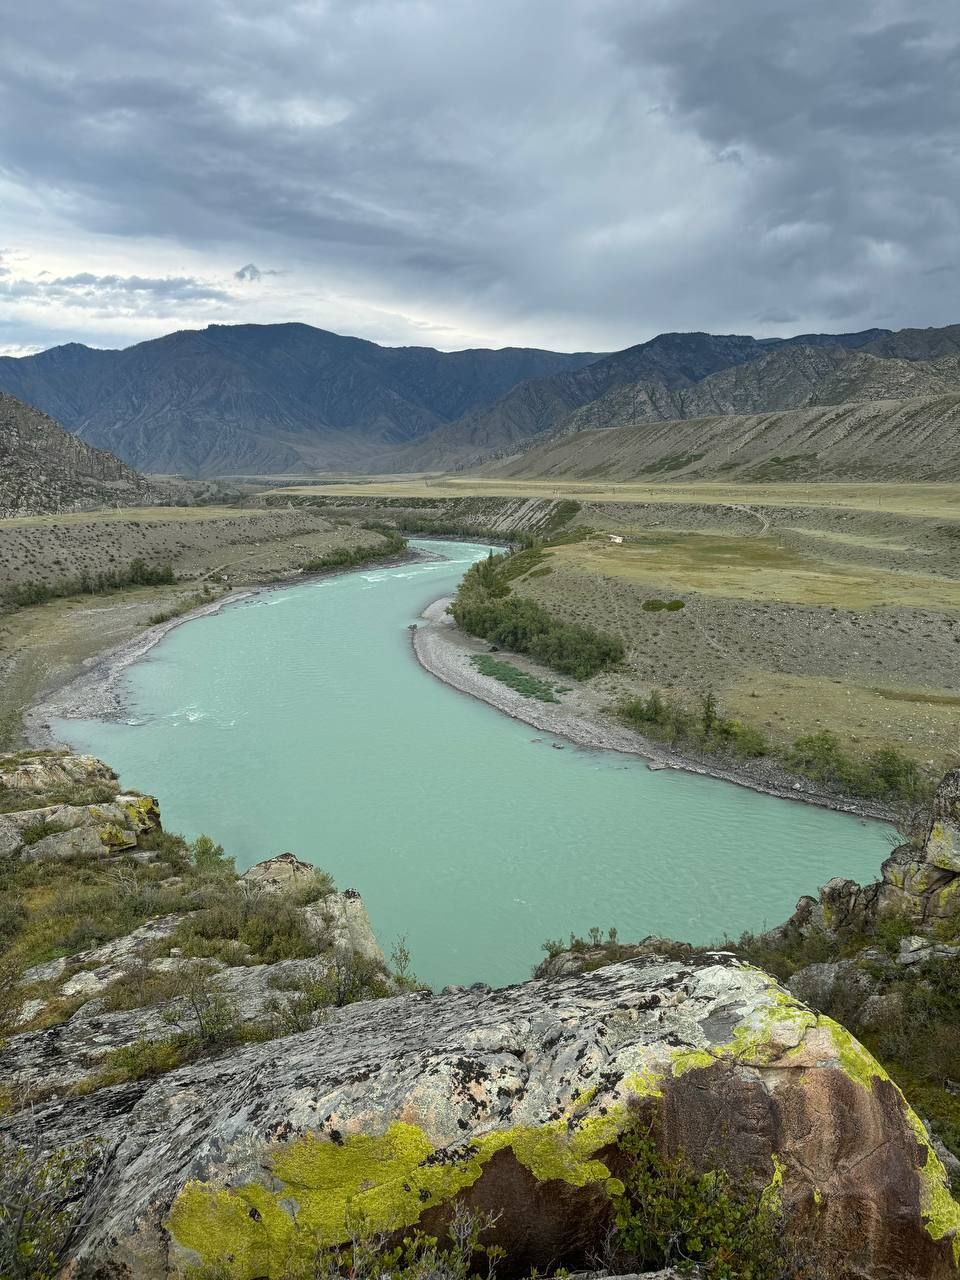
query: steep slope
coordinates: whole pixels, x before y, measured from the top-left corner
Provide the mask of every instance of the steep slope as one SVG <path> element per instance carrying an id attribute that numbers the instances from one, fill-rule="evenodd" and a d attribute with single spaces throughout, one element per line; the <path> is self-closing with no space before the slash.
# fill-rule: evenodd
<path id="1" fill-rule="evenodd" d="M 66 431 L 55 421 L 11 396 L 0 393 L 0 518 L 65 510 L 77 510 L 112 502 L 141 503 L 152 501 L 151 487 L 146 480 L 107 452 L 95 449 Z"/>
<path id="2" fill-rule="evenodd" d="M 521 380 L 579 368 L 596 358 L 592 353 L 566 354 L 513 348 L 442 353 L 429 348 L 390 348 L 298 324 L 213 326 L 203 331 L 183 331 L 120 351 L 95 351 L 75 343 L 25 358 L 0 358 L 0 387 L 55 415 L 85 440 L 110 449 L 131 464 L 148 471 L 211 475 L 233 472 L 299 470 L 312 466 L 357 465 L 372 451 L 403 443 L 502 395 Z"/>
<path id="3" fill-rule="evenodd" d="M 879 338 L 884 331 L 873 330 L 851 335 L 808 335 L 786 340 L 758 340 L 749 336 L 669 333 L 601 359 L 578 371 L 527 381 L 505 395 L 491 407 L 477 410 L 437 430 L 411 447 L 393 451 L 375 462 L 375 470 L 426 470 L 508 451 L 510 447 L 555 429 L 572 411 L 596 401 L 612 389 L 637 382 L 678 393 L 723 370 L 735 371 L 762 359 L 772 351 L 797 348 L 815 354 L 822 353 L 827 370 L 838 349 L 860 347 Z M 654 416 L 684 416 L 674 411 Z"/>
<path id="4" fill-rule="evenodd" d="M 749 415 L 726 414 L 682 420 L 650 421 L 628 426 L 558 433 L 522 454 L 483 466 L 481 472 L 503 476 L 584 478 L 615 481 L 674 479 L 874 479 L 943 481 L 960 479 L 960 395 L 853 403 Z"/>
<path id="5" fill-rule="evenodd" d="M 638 422 L 702 417 L 714 414 L 741 414 L 850 402 L 939 396 L 960 391 L 960 355 L 954 354 L 932 361 L 886 358 L 836 347 L 783 347 L 748 364 L 721 371 L 689 387 L 672 389 L 648 382 L 616 386 L 599 399 L 570 414 L 557 428 L 558 433 L 586 429 L 634 424 Z"/>

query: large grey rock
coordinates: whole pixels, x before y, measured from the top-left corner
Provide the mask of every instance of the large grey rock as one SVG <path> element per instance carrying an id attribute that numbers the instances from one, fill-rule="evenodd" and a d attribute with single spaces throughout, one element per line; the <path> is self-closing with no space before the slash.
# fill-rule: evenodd
<path id="1" fill-rule="evenodd" d="M 155 798 L 130 793 L 118 795 L 108 802 L 88 805 L 57 804 L 21 810 L 0 816 L 0 852 L 7 856 L 18 853 L 23 857 L 35 859 L 59 859 L 81 856 L 95 857 L 137 848 L 139 835 L 160 829 L 159 810 Z M 51 834 L 36 836 L 47 827 Z"/>
<path id="2" fill-rule="evenodd" d="M 240 878 L 244 882 L 271 891 L 283 892 L 289 889 L 308 884 L 317 877 L 316 868 L 311 864 L 304 862 L 290 851 L 261 861 L 248 869 Z"/>
<path id="3" fill-rule="evenodd" d="M 1 1127 L 11 1142 L 36 1126 L 52 1148 L 90 1136 L 102 1144 L 104 1166 L 91 1191 L 80 1248 L 96 1275 L 156 1280 L 181 1263 L 228 1254 L 239 1277 L 277 1276 L 283 1254 L 346 1238 L 348 1218 L 363 1213 L 370 1228 L 443 1230 L 455 1201 L 500 1214 L 493 1237 L 508 1249 L 513 1272 L 587 1259 L 608 1232 L 611 1190 L 626 1158 L 617 1148 L 617 1136 L 636 1114 L 646 1114 L 667 1153 L 682 1149 L 703 1168 L 724 1164 L 744 1183 L 773 1186 L 782 1199 L 788 1233 L 812 1235 L 824 1270 L 842 1280 L 955 1280 L 954 1247 L 960 1216 L 921 1123 L 871 1056 L 836 1024 L 807 1010 L 760 972 L 723 957 L 697 964 L 640 959 L 579 976 L 499 990 L 399 997 L 338 1010 L 313 1031 L 258 1045 L 156 1079 L 53 1102 Z"/>
<path id="4" fill-rule="evenodd" d="M 70 956 L 69 967 L 77 971 L 62 983 L 59 990 L 61 996 L 70 998 L 82 995 L 89 999 L 100 996 L 106 988 L 129 972 L 132 966 L 146 957 L 152 949 L 173 935 L 184 916 L 180 914 L 168 914 L 150 920 L 130 933 L 99 946 Z"/>
<path id="5" fill-rule="evenodd" d="M 4 1044 L 0 1083 L 28 1098 L 32 1091 L 59 1092 L 93 1075 L 112 1051 L 141 1041 L 160 1041 L 180 1031 L 196 1033 L 198 1024 L 189 993 L 147 1007 L 105 1012 L 99 995 L 107 984 L 96 983 L 96 974 L 81 972 L 66 982 L 63 994 L 90 996 L 65 1022 L 36 1031 L 26 1031 L 9 1037 Z M 241 1025 L 257 1022 L 272 1014 L 278 1017 L 297 998 L 298 990 L 293 984 L 321 979 L 325 968 L 321 959 L 286 960 L 272 964 L 226 968 L 218 962 L 159 958 L 148 965 L 150 973 L 178 972 L 182 986 L 202 990 L 204 1001 L 218 994 L 228 1002 L 230 1013 Z M 45 1006 L 32 1001 L 27 1011 L 35 1018 Z M 195 980 L 202 971 L 202 983 Z"/>
<path id="6" fill-rule="evenodd" d="M 895 850 L 882 869 L 883 882 L 877 907 L 880 912 L 907 913 L 926 926 L 960 915 L 960 768 L 946 774 L 935 792 L 931 826 L 919 851 L 908 845 Z"/>
<path id="7" fill-rule="evenodd" d="M 896 960 L 899 965 L 907 967 L 933 960 L 945 960 L 960 957 L 960 947 L 936 942 L 930 938 L 919 935 L 912 935 L 900 940 Z"/>
<path id="8" fill-rule="evenodd" d="M 302 914 L 312 935 L 319 940 L 325 939 L 328 947 L 335 950 L 357 953 L 374 962 L 385 963 L 384 954 L 373 930 L 364 902 L 356 890 L 348 889 L 340 893 L 331 894 L 302 909 Z"/>
<path id="9" fill-rule="evenodd" d="M 28 801 L 30 797 L 69 790 L 76 787 L 90 788 L 97 787 L 110 788 L 115 792 L 119 790 L 117 775 L 103 762 L 91 755 L 53 752 L 0 756 L 0 787 L 10 792 L 19 793 Z"/>

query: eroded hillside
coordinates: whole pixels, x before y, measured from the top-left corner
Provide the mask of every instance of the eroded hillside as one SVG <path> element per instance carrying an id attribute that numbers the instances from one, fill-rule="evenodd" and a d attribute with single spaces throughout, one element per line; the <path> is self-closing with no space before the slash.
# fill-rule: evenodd
<path id="1" fill-rule="evenodd" d="M 39 513 L 77 510 L 104 505 L 143 505 L 155 499 L 155 492 L 144 478 L 106 451 L 94 448 L 67 432 L 51 418 L 11 396 L 0 393 L 0 518 L 32 515 Z"/>
<path id="2" fill-rule="evenodd" d="M 561 432 L 531 444 L 527 451 L 484 464 L 480 475 L 591 481 L 724 480 L 754 482 L 829 480 L 949 481 L 960 477 L 960 392 L 931 398 L 877 400 L 743 415 L 712 403 L 712 416 L 662 420 L 647 392 L 638 397 L 636 388 L 623 386 L 568 420 Z M 665 415 L 673 415 L 678 405 L 655 396 Z M 687 403 L 698 412 L 706 411 L 705 398 L 691 397 Z"/>

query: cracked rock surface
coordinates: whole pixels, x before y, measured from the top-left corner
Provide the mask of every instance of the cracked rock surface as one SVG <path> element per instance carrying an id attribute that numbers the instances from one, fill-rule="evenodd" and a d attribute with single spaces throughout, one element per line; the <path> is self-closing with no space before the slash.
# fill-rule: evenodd
<path id="1" fill-rule="evenodd" d="M 609 1220 L 609 1181 L 624 1170 L 617 1134 L 639 1113 L 655 1125 L 666 1152 L 683 1151 L 706 1169 L 721 1164 L 760 1187 L 779 1179 L 789 1230 L 815 1230 L 819 1255 L 848 1280 L 944 1280 L 955 1275 L 952 1218 L 940 1164 L 894 1084 L 847 1032 L 805 1008 L 765 975 L 720 953 L 694 962 L 642 958 L 581 975 L 506 988 L 404 996 L 339 1009 L 313 1031 L 239 1049 L 224 1058 L 179 1069 L 168 1075 L 52 1102 L 4 1125 L 14 1139 L 36 1124 L 51 1147 L 90 1137 L 100 1144 L 103 1165 L 94 1183 L 81 1253 L 101 1274 L 155 1277 L 205 1254 L 208 1233 L 187 1214 L 186 1203 L 243 1209 L 231 1219 L 231 1248 L 250 1264 L 237 1274 L 269 1274 L 267 1227 L 251 1205 L 309 1203 L 318 1169 L 337 1172 L 324 1195 L 373 1207 L 387 1202 L 401 1225 L 417 1222 L 433 1234 L 444 1227 L 454 1198 L 502 1212 L 494 1233 L 518 1269 L 584 1259 L 603 1237 Z M 350 1192 L 349 1164 L 356 1142 L 383 1142 L 392 1156 L 372 1164 Z M 438 1167 L 451 1177 L 456 1196 L 438 1192 Z"/>

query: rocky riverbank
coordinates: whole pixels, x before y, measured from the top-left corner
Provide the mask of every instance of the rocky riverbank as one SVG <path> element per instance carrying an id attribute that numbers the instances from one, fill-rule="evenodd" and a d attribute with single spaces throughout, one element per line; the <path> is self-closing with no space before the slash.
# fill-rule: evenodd
<path id="1" fill-rule="evenodd" d="M 449 988 L 437 995 L 416 988 L 398 957 L 389 971 L 355 890 L 337 893 L 328 877 L 290 853 L 266 859 L 238 878 L 223 850 L 204 836 L 190 845 L 162 830 L 157 800 L 121 790 L 115 773 L 94 758 L 61 752 L 26 752 L 0 758 L 0 970 L 0 1034 L 6 1035 L 0 1081 L 0 1214 L 14 1206 L 18 1249 L 31 1249 L 38 1230 L 55 1260 L 94 1280 L 163 1280 L 200 1266 L 234 1280 L 313 1274 L 316 1251 L 347 1246 L 362 1220 L 372 1239 L 421 1231 L 443 1238 L 470 1214 L 502 1256 L 503 1279 L 605 1260 L 610 1271 L 635 1261 L 614 1225 L 642 1205 L 646 1178 L 681 1179 L 686 1196 L 709 1196 L 712 1208 L 689 1234 L 694 1259 L 711 1258 L 717 1187 L 737 1189 L 725 1212 L 754 1213 L 759 1230 L 742 1241 L 843 1280 L 955 1280 L 960 1208 L 950 1196 L 944 1163 L 923 1124 L 879 1062 L 841 1026 L 732 953 L 663 946 L 501 990 Z M 869 926 L 873 910 L 917 905 L 911 929 L 944 919 L 960 874 L 960 782 L 952 775 L 940 789 L 928 843 L 908 861 L 903 853 L 884 867 L 884 893 L 862 892 L 853 912 Z M 853 887 L 829 891 L 783 929 L 829 929 L 850 915 Z M 676 1259 L 672 1236 L 653 1242 L 646 1263 Z"/>
<path id="2" fill-rule="evenodd" d="M 834 795 L 817 788 L 812 782 L 789 774 L 766 761 L 742 761 L 736 768 L 681 754 L 642 736 L 610 718 L 607 699 L 584 685 L 556 690 L 557 702 L 543 702 L 516 692 L 494 678 L 480 674 L 472 658 L 490 652 L 490 645 L 463 632 L 446 612 L 451 598 L 446 596 L 427 605 L 412 635 L 413 652 L 423 668 L 446 684 L 544 732 L 551 733 L 584 748 L 612 750 L 642 757 L 651 769 L 675 769 L 730 782 L 764 794 L 807 803 L 872 819 L 887 820 L 891 814 L 884 806 L 859 799 Z M 521 655 L 507 655 L 512 666 L 555 684 L 556 676 Z"/>

